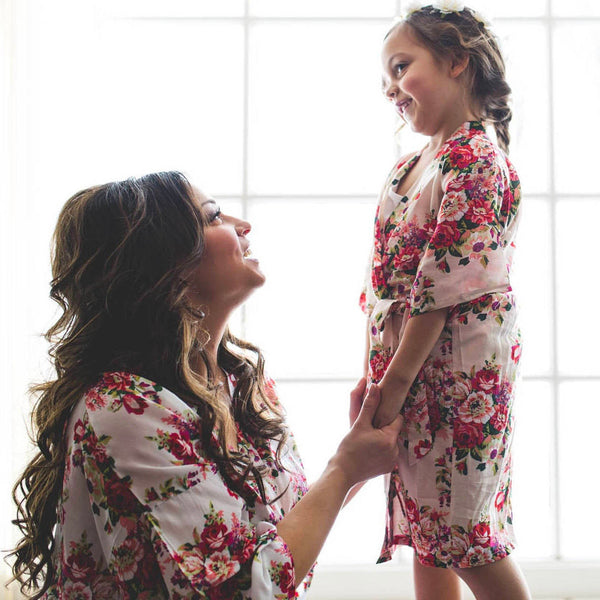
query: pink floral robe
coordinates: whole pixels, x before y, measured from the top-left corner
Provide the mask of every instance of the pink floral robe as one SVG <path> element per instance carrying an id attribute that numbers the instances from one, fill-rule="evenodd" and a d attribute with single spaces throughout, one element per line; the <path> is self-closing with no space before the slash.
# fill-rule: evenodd
<path id="1" fill-rule="evenodd" d="M 246 481 L 247 491 L 254 500 L 252 506 L 227 487 L 216 466 L 202 452 L 197 414 L 185 403 L 168 390 L 144 378 L 122 372 L 108 374 L 88 392 L 74 411 L 66 432 L 68 449 L 55 546 L 56 581 L 44 597 L 74 600 L 159 599 L 255 600 L 296 598 L 293 560 L 283 539 L 278 536 L 275 525 L 307 491 L 302 465 L 290 436 L 282 457 L 286 472 L 276 469 L 273 447 L 258 447 L 238 432 L 239 448 L 269 467 L 271 476 L 265 479 L 267 498 L 282 495 L 273 505 L 263 505 L 254 481 Z M 308 587 L 309 576 L 302 588 Z"/>
<path id="2" fill-rule="evenodd" d="M 393 169 L 382 192 L 377 210 L 370 276 L 362 302 L 370 324 L 370 380 L 379 382 L 401 340 L 408 318 L 445 307 L 450 311 L 443 332 L 417 375 L 404 404 L 403 452 L 399 468 L 389 476 L 388 514 L 385 540 L 379 562 L 388 561 L 397 545 L 412 545 L 421 564 L 440 567 L 468 567 L 489 563 L 505 557 L 514 547 L 511 502 L 511 453 L 513 393 L 520 353 L 520 337 L 516 321 L 517 311 L 509 279 L 520 197 L 519 177 L 502 151 L 489 139 L 481 122 L 469 122 L 457 129 L 405 197 L 393 191 L 419 158 L 418 153 L 400 161 Z"/>

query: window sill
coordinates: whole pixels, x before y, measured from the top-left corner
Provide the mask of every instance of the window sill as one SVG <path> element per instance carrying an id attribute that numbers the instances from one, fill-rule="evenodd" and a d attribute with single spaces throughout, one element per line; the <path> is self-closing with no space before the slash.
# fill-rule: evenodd
<path id="1" fill-rule="evenodd" d="M 317 566 L 310 596 L 310 600 L 412 600 L 414 596 L 411 567 L 389 563 L 385 565 Z M 600 562 L 550 561 L 519 561 L 520 565 L 528 582 L 533 598 L 600 598 Z M 466 593 L 467 600 L 473 597 Z"/>

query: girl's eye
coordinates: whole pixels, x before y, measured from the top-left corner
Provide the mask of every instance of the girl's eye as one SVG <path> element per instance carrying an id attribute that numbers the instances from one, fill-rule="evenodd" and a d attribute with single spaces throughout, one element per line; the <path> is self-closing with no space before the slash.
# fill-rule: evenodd
<path id="1" fill-rule="evenodd" d="M 408 65 L 406 64 L 408 63 L 396 63 L 398 64 L 394 65 L 393 70 L 396 75 L 400 75 Z"/>

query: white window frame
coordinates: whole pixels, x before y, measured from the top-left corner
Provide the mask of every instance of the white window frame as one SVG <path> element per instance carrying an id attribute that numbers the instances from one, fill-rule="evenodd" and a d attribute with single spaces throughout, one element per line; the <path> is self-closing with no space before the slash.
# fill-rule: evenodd
<path id="1" fill-rule="evenodd" d="M 558 320 L 556 295 L 557 281 L 557 204 L 564 196 L 557 192 L 553 171 L 551 167 L 548 194 L 538 194 L 549 202 L 551 225 L 551 309 L 551 370 L 549 375 L 526 376 L 524 380 L 548 382 L 552 390 L 554 452 L 552 480 L 552 506 L 554 523 L 553 558 L 549 560 L 522 562 L 522 567 L 535 598 L 585 598 L 600 597 L 600 562 L 566 561 L 562 559 L 559 520 L 561 512 L 560 500 L 559 437 L 558 409 L 560 384 L 566 381 L 600 381 L 600 376 L 566 376 L 559 373 L 557 350 L 557 336 Z M 360 599 L 379 600 L 413 598 L 411 566 L 397 561 L 383 566 L 319 566 L 310 596 L 314 600 Z M 13 197 L 21 171 L 11 156 L 10 148 L 18 144 L 14 125 L 18 113 L 14 93 L 15 76 L 10 58 L 14 24 L 12 8 L 17 0 L 1 0 L 0 21 L 3 30 L 2 43 L 1 81 L 6 91 L 0 99 L 4 134 L 0 154 L 2 179 L 0 189 L 3 197 Z M 384 24 L 389 23 L 390 18 L 368 17 L 258 17 L 250 15 L 249 0 L 245 0 L 243 16 L 221 17 L 191 17 L 198 20 L 242 23 L 244 39 L 244 57 L 242 93 L 244 98 L 242 187 L 240 196 L 242 213 L 245 217 L 253 200 L 269 198 L 263 194 L 251 194 L 248 184 L 248 137 L 250 72 L 249 57 L 250 29 L 255 23 L 269 21 L 305 21 L 309 22 L 330 21 L 370 21 Z M 579 22 L 600 21 L 600 17 L 557 17 L 552 15 L 551 0 L 547 0 L 546 15 L 539 17 L 510 17 L 510 22 L 531 21 L 543 24 L 547 35 L 549 56 L 548 65 L 548 129 L 554 131 L 553 30 L 556 23 L 568 21 Z M 18 240 L 6 221 L 2 224 L 3 252 Z M 554 135 L 549 135 L 548 162 L 553 165 L 555 161 Z M 332 377 L 317 380 L 323 382 L 343 382 L 352 385 L 354 381 Z M 281 379 L 284 383 L 306 383 L 316 379 Z M 14 592 L 2 590 L 0 598 L 18 598 Z M 326 201 L 340 197 L 320 193 L 314 196 Z M 298 197 L 284 193 L 276 195 L 278 200 L 293 199 Z M 597 198 L 588 194 L 569 194 L 569 198 Z M 3 316 L 1 322 L 11 329 L 10 317 Z M 400 14 L 402 0 L 396 0 L 396 13 Z M 352 199 L 373 198 L 369 196 L 352 195 Z M 244 328 L 246 316 L 242 311 L 242 327 Z M 3 345 L 1 359 L 8 349 Z M 134 20 L 139 17 L 122 16 Z M 150 17 L 161 20 L 165 17 Z"/>

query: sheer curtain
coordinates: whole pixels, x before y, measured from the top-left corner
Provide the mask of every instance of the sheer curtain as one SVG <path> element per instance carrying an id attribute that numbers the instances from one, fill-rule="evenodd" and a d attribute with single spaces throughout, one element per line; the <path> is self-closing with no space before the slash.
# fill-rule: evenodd
<path id="1" fill-rule="evenodd" d="M 268 277 L 267 284 L 234 319 L 233 328 L 263 348 L 303 454 L 310 478 L 317 476 L 345 430 L 347 396 L 362 367 L 363 319 L 356 305 L 366 259 L 375 200 L 380 183 L 396 154 L 422 143 L 418 137 L 404 132 L 399 149 L 392 138 L 393 116 L 380 95 L 379 52 L 381 39 L 402 3 L 394 0 L 229 0 L 220 3 L 201 0 L 0 0 L 2 133 L 0 141 L 1 359 L 5 428 L 0 443 L 3 458 L 0 533 L 2 550 L 14 543 L 10 489 L 27 456 L 28 384 L 47 374 L 46 345 L 39 335 L 51 324 L 55 310 L 48 298 L 50 236 L 59 210 L 67 197 L 84 186 L 156 170 L 176 168 L 219 199 L 226 211 L 244 215 L 254 224 L 250 239 Z M 515 507 L 521 559 L 538 597 L 600 597 L 597 519 L 585 516 L 600 495 L 598 480 L 591 475 L 596 443 L 586 424 L 600 421 L 600 372 L 597 359 L 597 331 L 590 308 L 600 293 L 592 265 L 600 206 L 600 191 L 595 174 L 595 137 L 589 129 L 600 91 L 600 3 L 587 0 L 472 1 L 492 18 L 504 48 L 515 99 L 511 155 L 522 176 L 525 199 L 515 286 L 520 293 L 525 341 L 523 380 L 517 406 L 519 421 L 515 452 Z M 386 566 L 372 566 L 381 542 L 384 499 L 380 480 L 370 484 L 342 514 L 321 556 L 313 598 L 411 598 L 406 553 Z"/>

